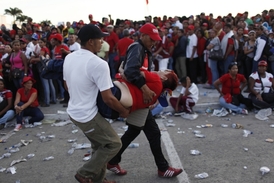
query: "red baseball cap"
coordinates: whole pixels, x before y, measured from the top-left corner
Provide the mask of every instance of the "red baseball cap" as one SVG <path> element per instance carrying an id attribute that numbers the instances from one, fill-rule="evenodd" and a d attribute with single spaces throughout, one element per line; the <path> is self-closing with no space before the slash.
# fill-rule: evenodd
<path id="1" fill-rule="evenodd" d="M 189 25 L 188 28 L 188 30 L 194 30 L 196 28 L 192 25 Z"/>
<path id="2" fill-rule="evenodd" d="M 159 41 L 162 40 L 160 36 L 159 35 L 158 29 L 152 24 L 151 23 L 147 23 L 141 27 L 139 31 L 141 33 L 149 35 L 150 38 L 155 41 Z"/>
<path id="3" fill-rule="evenodd" d="M 61 42 L 63 41 L 63 36 L 62 35 L 57 33 L 57 34 L 52 35 L 51 38 L 52 40 L 53 38 L 56 39 Z"/>
<path id="4" fill-rule="evenodd" d="M 267 67 L 267 62 L 263 60 L 259 62 L 258 65 L 259 66 L 263 66 Z"/>

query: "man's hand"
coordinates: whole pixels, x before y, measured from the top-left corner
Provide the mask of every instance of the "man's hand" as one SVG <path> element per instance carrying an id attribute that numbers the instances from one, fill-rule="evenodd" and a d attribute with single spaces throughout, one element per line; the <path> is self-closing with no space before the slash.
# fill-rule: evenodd
<path id="1" fill-rule="evenodd" d="M 147 87 L 147 85 L 143 85 L 141 89 L 143 93 L 143 102 L 146 104 L 148 104 L 152 102 L 153 98 L 154 97 L 156 96 L 155 92 L 154 92 Z"/>
<path id="2" fill-rule="evenodd" d="M 123 113 L 120 113 L 120 117 L 125 118 L 127 118 L 130 112 L 130 109 L 128 108 L 126 109 L 125 109 Z"/>

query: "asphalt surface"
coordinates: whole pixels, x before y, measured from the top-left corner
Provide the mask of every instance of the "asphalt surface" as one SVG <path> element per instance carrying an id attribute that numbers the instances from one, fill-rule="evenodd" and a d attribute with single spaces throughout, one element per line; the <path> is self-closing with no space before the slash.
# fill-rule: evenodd
<path id="1" fill-rule="evenodd" d="M 180 117 L 168 116 L 167 119 L 157 119 L 162 135 L 162 147 L 164 155 L 169 162 L 171 166 L 184 168 L 184 172 L 177 177 L 171 179 L 161 178 L 157 177 L 157 169 L 145 135 L 142 133 L 133 141 L 141 145 L 137 148 L 128 148 L 123 155 L 121 167 L 127 170 L 128 174 L 124 176 L 116 176 L 111 172 L 107 171 L 106 177 L 111 180 L 115 180 L 120 183 L 200 183 L 274 183 L 274 175 L 272 171 L 274 167 L 274 158 L 273 143 L 265 142 L 266 138 L 274 138 L 274 129 L 269 126 L 274 123 L 273 113 L 267 121 L 260 121 L 255 118 L 253 113 L 246 115 L 234 115 L 230 114 L 225 117 L 217 117 L 204 113 L 205 109 L 209 107 L 214 108 L 219 108 L 218 103 L 218 93 L 214 90 L 205 90 L 199 86 L 200 92 L 200 98 L 198 103 L 194 109 L 200 115 L 197 119 L 192 121 L 184 119 Z M 19 180 L 23 183 L 76 183 L 74 176 L 77 169 L 84 164 L 83 158 L 91 149 L 75 150 L 72 155 L 68 155 L 68 151 L 73 145 L 66 140 L 77 138 L 77 143 L 90 143 L 80 130 L 75 133 L 71 133 L 76 128 L 71 124 L 61 127 L 51 126 L 57 120 L 68 120 L 67 114 L 58 114 L 57 111 L 65 111 L 61 104 L 57 104 L 47 108 L 42 108 L 43 112 L 47 115 L 42 125 L 32 128 L 25 128 L 9 137 L 6 143 L 0 143 L 0 156 L 7 152 L 8 148 L 20 142 L 20 140 L 34 140 L 29 145 L 20 147 L 20 152 L 12 153 L 10 157 L 0 160 L 0 167 L 8 168 L 13 160 L 24 158 L 31 153 L 35 153 L 34 157 L 26 161 L 14 165 L 17 169 L 15 174 L 7 173 L 0 173 L 0 183 L 14 183 Z M 254 132 L 247 137 L 243 137 L 243 129 L 235 129 L 231 127 L 231 123 L 240 123 L 245 129 Z M 124 122 L 115 122 L 111 124 L 120 136 L 124 133 Z M 55 137 L 49 141 L 42 142 L 37 135 L 55 135 Z M 201 180 L 194 178 L 195 175 L 204 172 L 208 173 L 209 177 Z M 196 138 L 192 130 L 200 130 L 205 136 L 205 138 Z M 270 168 L 270 173 L 262 175 L 259 169 L 263 166 Z M 165 127 L 168 119 L 173 121 L 176 126 L 170 127 Z M 190 154 L 190 150 L 199 150 L 201 155 L 194 156 Z M 14 127 L 10 127 L 0 131 L 2 133 L 9 133 Z M 43 161 L 44 157 L 54 156 L 54 159 L 49 161 Z M 196 128 L 206 124 L 212 124 L 212 127 L 206 128 Z M 228 124 L 227 128 L 221 127 L 221 124 Z M 179 88 L 173 95 L 178 95 Z M 170 111 L 169 107 L 166 111 Z M 244 148 L 248 148 L 247 152 Z"/>

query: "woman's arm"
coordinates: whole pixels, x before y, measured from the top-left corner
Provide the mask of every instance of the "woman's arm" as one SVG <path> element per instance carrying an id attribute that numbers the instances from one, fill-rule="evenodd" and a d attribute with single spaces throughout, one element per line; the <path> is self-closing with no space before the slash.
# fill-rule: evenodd
<path id="1" fill-rule="evenodd" d="M 206 48 L 207 50 L 211 50 L 214 46 L 213 44 L 209 44 Z"/>
<path id="2" fill-rule="evenodd" d="M 24 68 L 24 74 L 26 77 L 28 70 L 28 68 L 27 59 L 24 53 L 21 52 L 21 58 L 23 62 Z"/>
<path id="3" fill-rule="evenodd" d="M 214 86 L 220 94 L 220 96 L 223 96 L 223 93 L 221 91 L 219 86 L 222 84 L 218 78 L 214 83 Z"/>
<path id="4" fill-rule="evenodd" d="M 249 77 L 249 88 L 251 92 L 251 93 L 255 95 L 257 99 L 263 101 L 263 100 L 259 91 L 258 93 L 254 88 L 255 84 L 255 80 L 251 77 Z"/>
<path id="5" fill-rule="evenodd" d="M 247 81 L 244 77 L 244 81 L 243 79 L 242 84 L 240 88 L 240 91 L 244 91 L 242 90 L 246 87 L 247 83 Z"/>

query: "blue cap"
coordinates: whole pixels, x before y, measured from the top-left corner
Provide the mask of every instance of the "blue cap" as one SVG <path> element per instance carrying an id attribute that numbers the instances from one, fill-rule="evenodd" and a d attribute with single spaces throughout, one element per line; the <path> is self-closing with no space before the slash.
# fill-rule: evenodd
<path id="1" fill-rule="evenodd" d="M 32 39 L 37 40 L 38 40 L 38 36 L 35 32 L 32 36 Z"/>

